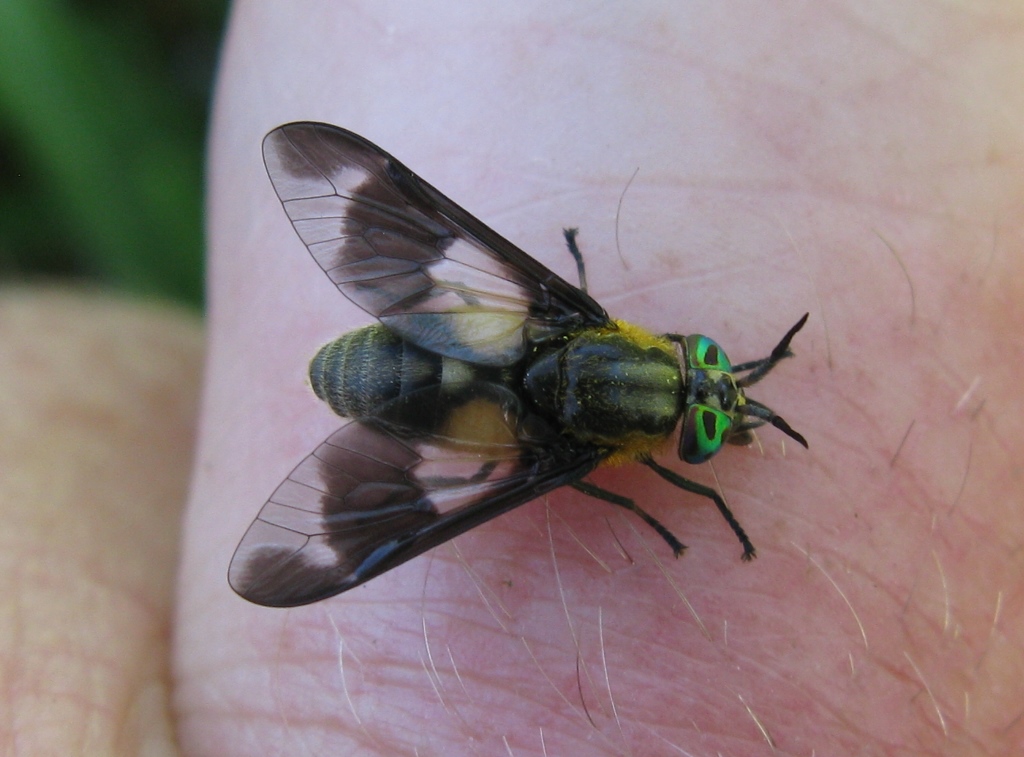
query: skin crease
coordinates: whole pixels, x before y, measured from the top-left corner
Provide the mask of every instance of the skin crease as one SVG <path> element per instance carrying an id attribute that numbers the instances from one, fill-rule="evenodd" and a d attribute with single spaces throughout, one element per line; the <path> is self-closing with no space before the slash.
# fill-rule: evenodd
<path id="1" fill-rule="evenodd" d="M 1020 5 L 800 4 L 750 7 L 727 2 L 676 10 L 661 4 L 487 10 L 415 3 L 238 4 L 229 30 L 211 135 L 208 360 L 191 500 L 181 546 L 176 601 L 169 590 L 178 552 L 173 542 L 198 352 L 192 324 L 166 370 L 174 401 L 152 403 L 152 376 L 140 368 L 57 382 L 80 366 L 145 366 L 181 318 L 160 314 L 128 338 L 139 312 L 64 294 L 21 294 L 14 306 L 52 318 L 0 318 L 0 346 L 17 345 L 21 359 L 4 361 L 7 429 L 0 487 L 5 527 L 4 744 L 7 753 L 171 753 L 173 738 L 190 754 L 1013 754 L 1024 744 L 1024 592 L 1019 369 L 1024 230 L 1021 71 L 1024 30 Z M 769 428 L 759 434 L 761 448 L 728 448 L 709 466 L 687 468 L 667 449 L 660 462 L 722 490 L 760 552 L 751 566 L 714 508 L 635 465 L 601 471 L 593 481 L 638 500 L 691 548 L 680 561 L 635 517 L 567 490 L 525 506 L 339 598 L 287 612 L 250 606 L 231 592 L 224 577 L 231 552 L 261 504 L 289 470 L 340 424 L 304 385 L 305 364 L 321 343 L 370 320 L 332 287 L 292 233 L 259 161 L 259 140 L 275 125 L 300 118 L 335 122 L 366 136 L 572 282 L 574 272 L 559 229 L 579 225 L 591 291 L 612 315 L 658 330 L 708 332 L 736 363 L 763 356 L 806 309 L 812 316 L 788 360 L 752 392 L 810 440 L 807 452 Z M 110 428 L 160 428 L 160 446 L 96 425 L 91 441 L 58 448 L 72 496 L 54 496 L 52 453 L 24 454 L 53 425 L 46 398 L 58 395 L 85 411 L 115 390 Z M 81 324 L 82 354 L 54 349 L 49 340 Z M 114 588 L 127 605 L 99 601 L 82 587 Z M 24 566 L 86 566 L 53 578 Z M 131 477 L 115 466 L 95 466 L 96 457 L 133 461 Z"/>

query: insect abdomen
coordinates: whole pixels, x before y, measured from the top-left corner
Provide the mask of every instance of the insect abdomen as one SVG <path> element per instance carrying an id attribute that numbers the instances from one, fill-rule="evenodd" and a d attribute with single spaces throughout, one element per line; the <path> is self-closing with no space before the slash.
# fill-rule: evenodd
<path id="1" fill-rule="evenodd" d="M 352 418 L 364 417 L 380 404 L 421 387 L 441 381 L 443 358 L 415 347 L 384 326 L 376 324 L 346 334 L 322 347 L 310 363 L 309 376 L 313 391 L 339 415 Z"/>

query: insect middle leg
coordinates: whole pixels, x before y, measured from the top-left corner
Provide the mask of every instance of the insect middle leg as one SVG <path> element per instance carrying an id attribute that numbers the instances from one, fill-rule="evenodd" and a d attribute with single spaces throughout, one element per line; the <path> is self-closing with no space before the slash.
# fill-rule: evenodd
<path id="1" fill-rule="evenodd" d="M 677 558 L 687 549 L 673 534 L 656 519 L 644 510 L 631 499 L 625 497 L 606 490 L 593 484 L 581 480 L 571 484 L 572 487 L 586 494 L 622 507 L 638 515 L 660 535 L 670 547 Z"/>
<path id="2" fill-rule="evenodd" d="M 582 254 L 579 249 L 576 240 L 579 230 L 578 228 L 566 228 L 562 230 L 570 253 L 573 257 L 577 266 L 579 282 L 579 287 L 585 294 L 587 291 L 587 284 L 586 280 L 585 267 Z"/>

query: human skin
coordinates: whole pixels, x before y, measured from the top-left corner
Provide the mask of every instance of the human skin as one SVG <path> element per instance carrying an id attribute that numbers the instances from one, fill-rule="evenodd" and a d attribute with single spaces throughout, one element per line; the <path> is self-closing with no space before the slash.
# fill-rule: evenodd
<path id="1" fill-rule="evenodd" d="M 1021 142 L 1024 29 L 1021 6 L 826 5 L 750 6 L 726 3 L 697 7 L 639 4 L 616 6 L 514 4 L 501 10 L 406 3 L 237 4 L 218 88 L 211 143 L 208 362 L 191 503 L 185 524 L 173 648 L 174 727 L 185 753 L 202 755 L 311 754 L 1015 754 L 1024 742 L 1024 622 L 1021 402 L 1016 392 L 1022 349 L 1024 151 Z M 638 500 L 691 548 L 675 561 L 657 536 L 629 514 L 571 491 L 554 492 L 340 597 L 291 611 L 259 608 L 233 595 L 224 578 L 232 549 L 268 495 L 293 466 L 342 423 L 305 386 L 305 364 L 322 343 L 371 320 L 334 289 L 293 233 L 263 171 L 258 149 L 264 132 L 288 120 L 333 122 L 367 136 L 546 265 L 574 280 L 559 229 L 579 225 L 592 294 L 615 316 L 661 331 L 707 332 L 738 362 L 762 356 L 806 309 L 812 314 L 789 359 L 752 391 L 809 439 L 807 452 L 769 428 L 750 449 L 728 448 L 709 465 L 688 469 L 667 448 L 660 461 L 722 491 L 760 552 L 753 564 L 740 563 L 738 543 L 710 503 L 676 490 L 639 465 L 600 471 L 593 481 Z"/>
<path id="2" fill-rule="evenodd" d="M 567 5 L 558 16 L 536 4 L 475 13 L 464 7 L 327 3 L 293 11 L 246 3 L 237 5 L 222 68 L 211 146 L 210 357 L 193 501 L 186 535 L 176 665 L 183 744 L 198 753 L 252 754 L 262 745 L 320 753 L 643 754 L 784 753 L 1005 751 L 1021 743 L 1022 484 L 1013 467 L 1023 447 L 1015 377 L 1022 345 L 1021 97 L 1022 29 L 988 14 L 907 5 L 874 12 L 845 7 L 776 9 L 759 16 L 732 4 L 676 11 L 661 3 L 600 10 Z M 750 449 L 728 449 L 713 462 L 718 483 L 759 550 L 759 560 L 743 565 L 735 539 L 708 501 L 677 491 L 638 465 L 596 474 L 600 485 L 634 497 L 691 547 L 677 562 L 656 535 L 625 513 L 570 491 L 555 492 L 336 599 L 293 610 L 260 609 L 233 596 L 222 578 L 231 549 L 277 482 L 341 422 L 311 396 L 302 372 L 319 345 L 371 319 L 338 294 L 295 237 L 263 172 L 258 150 L 264 132 L 289 120 L 323 120 L 364 134 L 550 267 L 573 279 L 559 229 L 579 225 L 591 292 L 616 316 L 662 331 L 708 332 L 739 362 L 764 355 L 806 309 L 812 319 L 793 344 L 796 354 L 753 391 L 811 440 L 807 452 L 769 428 Z M 714 485 L 710 465 L 684 472 Z"/>
<path id="3" fill-rule="evenodd" d="M 195 314 L 82 289 L 28 286 L 0 289 L 0 647 L 0 751 L 6 755 L 173 755 L 175 740 L 171 703 L 170 643 L 182 512 L 188 488 L 203 355 L 203 331 Z"/>

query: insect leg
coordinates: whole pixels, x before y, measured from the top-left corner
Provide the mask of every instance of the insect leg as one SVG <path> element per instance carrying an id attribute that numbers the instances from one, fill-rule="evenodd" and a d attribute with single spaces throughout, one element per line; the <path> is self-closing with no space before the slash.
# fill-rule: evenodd
<path id="1" fill-rule="evenodd" d="M 641 508 L 632 500 L 583 481 L 578 481 L 571 484 L 572 487 L 586 494 L 619 506 L 631 511 L 640 517 L 662 537 L 670 547 L 677 558 L 687 549 L 673 534 L 656 519 Z"/>
<path id="2" fill-rule="evenodd" d="M 756 557 L 756 551 L 745 532 L 720 495 L 713 489 L 685 478 L 671 470 L 660 465 L 650 458 L 644 458 L 640 461 L 646 465 L 667 481 L 687 491 L 707 497 L 715 503 L 720 512 L 732 529 L 742 545 L 744 550 L 742 558 L 746 562 Z"/>
<path id="3" fill-rule="evenodd" d="M 579 287 L 585 294 L 587 291 L 587 286 L 584 262 L 582 254 L 579 249 L 576 242 L 576 237 L 578 233 L 578 228 L 567 228 L 562 230 L 570 253 L 573 257 L 577 265 L 579 282 Z"/>
<path id="4" fill-rule="evenodd" d="M 752 371 L 748 375 L 738 380 L 737 385 L 742 388 L 748 387 L 760 381 L 779 361 L 793 355 L 789 348 L 790 342 L 805 324 L 810 314 L 806 312 L 803 317 L 790 329 L 768 357 L 742 364 L 733 367 L 733 373 Z"/>

